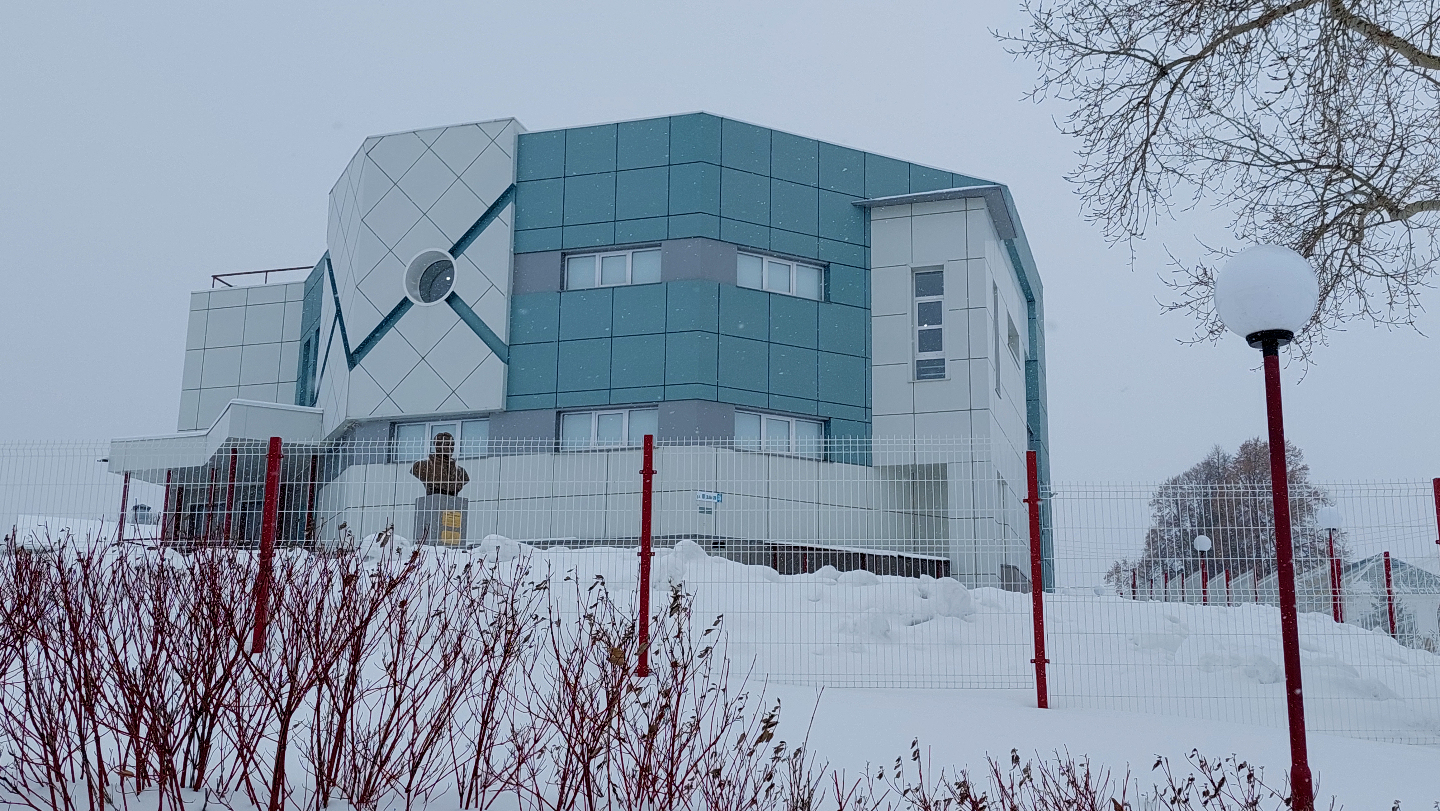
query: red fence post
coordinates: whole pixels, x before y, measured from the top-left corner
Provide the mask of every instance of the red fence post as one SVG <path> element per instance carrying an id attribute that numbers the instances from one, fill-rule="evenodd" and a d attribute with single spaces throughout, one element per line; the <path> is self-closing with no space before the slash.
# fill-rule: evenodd
<path id="1" fill-rule="evenodd" d="M 1132 600 L 1138 600 L 1138 571 L 1136 568 L 1132 568 Z"/>
<path id="2" fill-rule="evenodd" d="M 656 472 L 653 468 L 653 435 L 646 434 L 643 441 L 642 488 L 639 579 L 638 656 L 637 676 L 644 677 L 649 675 L 648 653 L 649 639 L 651 559 L 652 555 L 652 523 L 653 477 Z"/>
<path id="3" fill-rule="evenodd" d="M 1391 561 L 1390 554 L 1387 550 L 1384 554 L 1384 567 L 1389 629 L 1392 637 L 1397 637 L 1397 631 Z"/>
<path id="4" fill-rule="evenodd" d="M 307 503 L 307 513 L 305 529 L 306 540 L 313 542 L 315 538 L 315 503 L 317 480 L 318 455 L 312 454 L 310 462 L 310 468 Z"/>
<path id="5" fill-rule="evenodd" d="M 1437 524 L 1437 535 L 1436 544 L 1440 546 L 1440 478 L 1434 478 L 1432 482 L 1434 496 L 1436 520 Z"/>
<path id="6" fill-rule="evenodd" d="M 1224 569 L 1226 597 L 1226 605 L 1230 606 L 1232 602 L 1231 595 L 1231 576 L 1229 567 L 1228 566 Z"/>
<path id="7" fill-rule="evenodd" d="M 123 479 L 121 508 L 119 515 L 117 534 L 117 542 L 123 544 L 125 538 L 126 516 L 128 509 L 128 502 L 131 474 L 126 472 Z"/>
<path id="8" fill-rule="evenodd" d="M 255 593 L 254 628 L 252 639 L 252 655 L 263 650 L 268 619 L 268 602 L 273 572 L 273 556 L 276 533 L 280 482 L 280 469 L 282 457 L 280 437 L 270 437 L 267 459 L 261 535 L 260 556 Z"/>
<path id="9" fill-rule="evenodd" d="M 1202 605 L 1208 605 L 1208 566 L 1204 564 L 1204 563 L 1202 558 L 1201 575 L 1202 599 Z"/>
<path id="10" fill-rule="evenodd" d="M 232 517 L 234 512 L 234 496 L 237 465 L 238 449 L 232 446 L 230 453 L 230 459 L 228 471 L 228 479 L 226 495 L 226 511 L 223 526 L 223 537 L 226 542 L 233 540 L 231 534 Z"/>
<path id="11" fill-rule="evenodd" d="M 164 542 L 167 538 L 170 515 L 170 506 L 172 471 L 167 468 L 160 527 L 160 541 Z"/>
<path id="12" fill-rule="evenodd" d="M 1042 561 L 1040 503 L 1037 456 L 1035 451 L 1027 451 L 1028 497 L 1025 501 L 1029 508 L 1032 614 L 1035 654 L 1034 662 L 1036 673 L 1037 707 L 1048 708 L 1048 691 L 1046 667 L 1043 601 L 1044 586 Z"/>
<path id="13" fill-rule="evenodd" d="M 204 540 L 208 545 L 212 540 L 212 532 L 213 518 L 215 503 L 215 496 L 216 478 L 218 472 L 216 468 L 211 467 L 209 471 L 209 485 L 207 493 L 206 510 L 206 514 L 204 526 Z"/>

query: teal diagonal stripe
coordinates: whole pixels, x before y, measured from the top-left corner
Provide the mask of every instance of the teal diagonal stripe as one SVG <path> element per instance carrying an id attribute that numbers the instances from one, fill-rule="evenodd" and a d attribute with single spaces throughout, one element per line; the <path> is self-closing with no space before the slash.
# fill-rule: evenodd
<path id="1" fill-rule="evenodd" d="M 452 292 L 446 299 L 446 303 L 452 308 L 461 319 L 491 350 L 502 362 L 508 365 L 508 347 L 499 337 L 456 293 Z"/>

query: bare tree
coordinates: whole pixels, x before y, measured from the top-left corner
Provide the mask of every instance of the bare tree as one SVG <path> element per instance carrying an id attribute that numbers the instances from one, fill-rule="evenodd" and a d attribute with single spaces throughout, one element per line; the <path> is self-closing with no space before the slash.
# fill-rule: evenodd
<path id="1" fill-rule="evenodd" d="M 1205 567 L 1212 576 L 1229 568 L 1236 573 L 1253 572 L 1260 579 L 1275 571 L 1274 520 L 1268 442 L 1260 437 L 1245 441 L 1233 455 L 1216 446 L 1204 459 L 1160 485 L 1150 499 L 1151 523 L 1144 537 L 1144 548 L 1139 560 L 1118 560 L 1106 574 L 1106 581 L 1120 594 L 1130 594 L 1132 574 L 1148 587 L 1151 580 L 1158 583 L 1166 576 L 1190 575 Z M 1315 524 L 1318 508 L 1334 503 L 1329 493 L 1311 482 L 1301 449 L 1287 441 L 1286 460 L 1295 565 L 1302 572 L 1327 563 L 1329 535 Z M 1194 538 L 1202 534 L 1212 539 L 1214 549 L 1203 555 L 1194 550 Z M 1340 531 L 1334 538 L 1336 553 L 1342 560 L 1349 557 L 1346 534 Z"/>
<path id="2" fill-rule="evenodd" d="M 1363 317 L 1377 323 L 1414 325 L 1419 290 L 1434 281 L 1440 218 L 1440 0 L 1022 0 L 1031 25 L 1018 35 L 1000 35 L 1012 52 L 1037 62 L 1040 71 L 1032 99 L 1052 98 L 1071 107 L 1059 128 L 1079 139 L 1080 164 L 1072 173 L 1090 218 L 1102 224 L 1111 240 L 1134 240 L 1160 216 L 1209 198 L 1232 212 L 1231 231 L 1239 241 L 1287 245 L 1310 259 L 1320 275 L 1321 303 L 1297 345 L 1304 352 L 1322 337 L 1320 328 Z M 1168 283 L 1176 296 L 1166 309 L 1192 312 L 1199 320 L 1197 339 L 1216 338 L 1224 331 L 1211 305 L 1215 266 L 1226 252 L 1212 249 L 1207 258 L 1192 264 L 1179 261 Z"/>

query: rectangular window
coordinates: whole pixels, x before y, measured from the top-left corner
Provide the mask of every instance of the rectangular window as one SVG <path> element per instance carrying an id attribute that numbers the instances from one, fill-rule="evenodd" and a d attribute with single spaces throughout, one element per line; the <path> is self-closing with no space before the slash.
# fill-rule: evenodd
<path id="1" fill-rule="evenodd" d="M 915 380 L 942 379 L 946 377 L 944 353 L 944 275 L 941 269 L 915 271 L 913 278 L 915 309 L 914 314 Z"/>
<path id="2" fill-rule="evenodd" d="M 824 424 L 818 421 L 749 412 L 735 411 L 735 447 L 741 450 L 760 451 L 818 459 L 823 458 L 824 446 Z"/>
<path id="3" fill-rule="evenodd" d="M 305 339 L 302 345 L 299 361 L 300 365 L 297 381 L 296 400 L 298 405 L 313 406 L 316 400 L 314 395 L 316 367 L 316 358 L 318 343 L 318 331 L 316 335 Z"/>
<path id="4" fill-rule="evenodd" d="M 395 462 L 411 462 L 426 458 L 433 450 L 435 438 L 442 433 L 448 433 L 455 443 L 454 457 L 462 459 L 482 457 L 488 455 L 488 419 L 471 419 L 470 420 L 405 423 L 394 425 L 394 446 L 392 456 Z"/>
<path id="5" fill-rule="evenodd" d="M 656 435 L 658 427 L 658 409 L 618 409 L 616 410 L 573 412 L 561 415 L 560 446 L 562 450 L 579 450 L 608 447 L 637 446 L 642 445 L 645 434 Z"/>
<path id="6" fill-rule="evenodd" d="M 824 272 L 820 267 L 739 252 L 737 256 L 737 286 L 762 290 L 767 292 L 791 295 L 812 300 L 824 300 Z"/>
<path id="7" fill-rule="evenodd" d="M 993 342 L 992 363 L 994 370 L 994 386 L 997 397 L 1001 396 L 1001 370 L 999 358 L 1000 346 L 1000 304 L 998 294 L 998 285 L 992 283 L 992 328 Z"/>
<path id="8" fill-rule="evenodd" d="M 599 287 L 657 283 L 661 282 L 661 253 L 659 247 L 647 249 L 567 256 L 565 268 L 565 290 L 589 289 Z"/>

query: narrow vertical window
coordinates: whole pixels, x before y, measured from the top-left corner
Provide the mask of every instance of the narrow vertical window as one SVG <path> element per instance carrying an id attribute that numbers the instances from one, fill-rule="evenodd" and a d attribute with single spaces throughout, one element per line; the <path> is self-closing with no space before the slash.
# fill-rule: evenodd
<path id="1" fill-rule="evenodd" d="M 942 379 L 946 377 L 944 350 L 944 279 L 942 270 L 927 270 L 914 273 L 915 327 L 915 380 Z"/>
<path id="2" fill-rule="evenodd" d="M 1000 355 L 1000 305 L 998 293 L 998 285 L 992 283 L 992 327 L 993 343 L 992 362 L 995 380 L 994 384 L 997 397 L 1001 396 Z"/>

